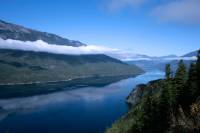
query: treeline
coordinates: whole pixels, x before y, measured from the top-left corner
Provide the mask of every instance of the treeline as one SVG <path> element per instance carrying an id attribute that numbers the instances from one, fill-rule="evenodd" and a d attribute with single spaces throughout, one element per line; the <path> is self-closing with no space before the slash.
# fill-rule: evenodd
<path id="1" fill-rule="evenodd" d="M 200 75 L 200 50 L 197 56 L 197 63 L 191 63 L 189 70 L 187 71 L 182 59 L 179 63 L 176 72 L 172 72 L 169 64 L 166 65 L 166 72 L 165 79 L 160 86 L 162 88 L 160 93 L 158 96 L 152 95 L 147 96 L 142 103 L 140 110 L 142 114 L 138 120 L 133 124 L 130 132 L 139 133 L 139 132 L 144 133 L 153 133 L 157 132 L 161 133 L 166 132 L 172 132 L 176 133 L 179 132 L 181 133 L 200 132 Z"/>

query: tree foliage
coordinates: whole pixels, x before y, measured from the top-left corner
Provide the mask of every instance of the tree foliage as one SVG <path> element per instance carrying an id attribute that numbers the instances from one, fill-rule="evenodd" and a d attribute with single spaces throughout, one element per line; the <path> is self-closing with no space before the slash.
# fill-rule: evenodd
<path id="1" fill-rule="evenodd" d="M 173 86 L 175 90 L 174 92 L 175 94 L 175 103 L 176 107 L 180 102 L 182 102 L 184 95 L 185 91 L 184 93 L 185 89 L 185 84 L 187 80 L 187 75 L 186 68 L 184 64 L 183 60 L 180 60 L 179 65 L 178 63 L 178 67 L 175 74 L 174 80 L 174 84 Z"/>
<path id="2" fill-rule="evenodd" d="M 197 77 L 197 81 L 196 81 L 198 86 L 197 90 L 198 88 L 197 93 L 199 96 L 200 94 L 200 49 L 198 52 L 196 66 Z"/>
<path id="3" fill-rule="evenodd" d="M 166 74 L 165 75 L 166 79 L 170 79 L 172 76 L 171 68 L 170 64 L 167 64 L 165 68 L 165 72 Z"/>
<path id="4" fill-rule="evenodd" d="M 198 92 L 198 88 L 197 79 L 198 81 L 197 77 L 197 73 L 196 64 L 195 63 L 191 63 L 188 76 L 187 87 L 189 89 L 188 96 L 190 94 L 189 98 L 191 101 L 191 102 L 195 100 L 196 99 L 192 99 L 195 98 L 199 95 Z"/>

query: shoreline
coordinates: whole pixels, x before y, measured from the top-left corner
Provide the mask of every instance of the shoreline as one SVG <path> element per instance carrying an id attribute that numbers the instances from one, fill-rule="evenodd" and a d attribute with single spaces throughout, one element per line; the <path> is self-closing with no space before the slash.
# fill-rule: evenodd
<path id="1" fill-rule="evenodd" d="M 26 85 L 41 84 L 52 83 L 67 82 L 80 79 L 81 80 L 89 78 L 102 78 L 111 77 L 109 78 L 116 77 L 129 77 L 138 76 L 143 74 L 145 73 L 139 73 L 141 74 L 128 75 L 124 75 L 110 76 L 87 76 L 74 78 L 70 78 L 65 80 L 49 81 L 38 81 L 34 82 L 20 83 L 3 83 L 5 84 L 0 83 L 0 86 L 9 86 L 22 85 Z"/>

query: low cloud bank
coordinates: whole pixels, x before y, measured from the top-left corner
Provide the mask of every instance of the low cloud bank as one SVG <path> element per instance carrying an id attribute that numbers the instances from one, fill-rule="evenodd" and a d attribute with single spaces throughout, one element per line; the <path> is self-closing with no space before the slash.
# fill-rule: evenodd
<path id="1" fill-rule="evenodd" d="M 25 51 L 44 52 L 56 54 L 75 55 L 94 54 L 104 54 L 120 60 L 126 61 L 137 60 L 155 60 L 159 59 L 166 60 L 181 60 L 179 59 L 188 60 L 196 60 L 196 57 L 184 57 L 166 58 L 152 57 L 144 55 L 136 54 L 134 52 L 117 49 L 105 47 L 104 46 L 90 45 L 78 47 L 66 46 L 63 45 L 49 44 L 41 40 L 35 41 L 36 42 L 25 41 L 27 42 L 17 40 L 7 39 L 9 40 L 4 40 L 0 38 L 0 49 L 4 49 L 21 50 Z"/>
<path id="2" fill-rule="evenodd" d="M 63 45 L 49 44 L 41 40 L 40 40 L 33 42 L 28 41 L 24 42 L 22 41 L 9 39 L 7 40 L 0 39 L 0 48 L 3 49 L 10 49 L 21 50 L 28 51 L 43 52 L 47 52 L 57 54 L 66 54 L 73 55 L 90 54 L 103 54 L 112 52 L 116 52 L 120 50 L 108 48 L 107 47 L 91 45 L 78 47 L 66 46 Z"/>
<path id="3" fill-rule="evenodd" d="M 29 51 L 40 52 L 44 52 L 56 54 L 75 55 L 94 54 L 103 54 L 122 60 L 126 60 L 133 59 L 137 58 L 137 55 L 132 52 L 125 51 L 123 50 L 105 47 L 103 46 L 91 45 L 76 47 L 60 45 L 53 44 L 49 44 L 41 40 L 35 41 L 36 42 L 25 41 L 27 42 L 17 40 L 7 39 L 9 40 L 4 40 L 0 38 L 0 49 L 9 49 L 18 50 Z"/>
<path id="4" fill-rule="evenodd" d="M 169 58 L 165 58 L 165 60 L 195 60 L 193 61 L 197 60 L 197 57 L 195 56 L 191 56 L 193 57 L 179 57 Z"/>

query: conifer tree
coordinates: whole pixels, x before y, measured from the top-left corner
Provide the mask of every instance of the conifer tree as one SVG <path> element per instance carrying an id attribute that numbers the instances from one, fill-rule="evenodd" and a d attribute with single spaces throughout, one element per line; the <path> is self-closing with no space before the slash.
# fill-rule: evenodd
<path id="1" fill-rule="evenodd" d="M 173 76 L 172 75 L 171 66 L 170 64 L 166 64 L 165 70 L 165 74 L 166 80 L 165 80 L 163 89 L 161 94 L 161 98 L 164 98 L 168 100 L 168 102 L 169 106 L 173 106 L 175 104 L 176 98 L 176 89 L 177 88 L 173 87 L 172 80 Z M 161 100 L 162 102 L 162 99 Z"/>
<path id="2" fill-rule="evenodd" d="M 183 100 L 184 96 L 184 92 L 185 84 L 187 80 L 187 75 L 186 68 L 184 64 L 183 60 L 179 60 L 181 61 L 179 62 L 177 70 L 175 74 L 174 82 L 175 92 L 173 93 L 177 93 L 175 95 L 176 99 L 175 97 L 176 101 L 176 104 L 180 104 L 182 101 L 180 100 Z"/>
<path id="3" fill-rule="evenodd" d="M 198 92 L 197 77 L 197 72 L 196 65 L 195 63 L 191 63 L 188 76 L 187 86 L 185 86 L 189 89 L 188 96 L 189 94 L 189 99 L 187 99 L 191 101 L 189 102 L 193 102 L 196 98 L 198 96 Z"/>
<path id="4" fill-rule="evenodd" d="M 187 79 L 187 74 L 185 65 L 182 59 L 181 61 L 180 59 L 177 70 L 175 74 L 175 80 L 178 80 L 182 82 L 183 83 L 185 83 Z"/>
<path id="5" fill-rule="evenodd" d="M 170 88 L 169 81 L 166 81 L 164 86 L 161 92 L 161 94 L 159 100 L 159 104 L 158 108 L 159 110 L 158 114 L 159 112 L 159 117 L 160 121 L 163 121 L 160 123 L 162 128 L 164 129 L 168 127 L 169 123 L 170 106 L 171 98 L 169 92 L 170 92 Z"/>
<path id="6" fill-rule="evenodd" d="M 197 77 L 197 81 L 196 81 L 198 86 L 197 90 L 198 89 L 197 91 L 197 95 L 200 96 L 200 49 L 198 52 L 196 66 Z"/>
<path id="7" fill-rule="evenodd" d="M 171 77 L 172 71 L 171 73 L 171 68 L 170 64 L 167 64 L 165 68 L 165 76 L 167 80 L 171 78 L 172 76 Z"/>
<path id="8" fill-rule="evenodd" d="M 141 125 L 141 129 L 140 132 L 143 133 L 148 133 L 152 132 L 152 133 L 160 130 L 159 126 L 157 125 L 159 124 L 153 124 L 156 123 L 158 120 L 157 113 L 158 115 L 157 107 L 158 109 L 157 104 L 157 103 L 153 97 L 151 96 L 147 96 L 144 100 L 142 106 L 142 111 L 141 109 L 142 116 L 140 120 Z M 160 121 L 159 125 L 161 123 Z"/>

